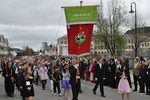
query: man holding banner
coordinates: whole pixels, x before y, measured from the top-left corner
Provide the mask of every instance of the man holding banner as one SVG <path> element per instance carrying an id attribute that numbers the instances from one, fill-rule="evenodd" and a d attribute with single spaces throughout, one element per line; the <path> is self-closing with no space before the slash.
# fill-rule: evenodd
<path id="1" fill-rule="evenodd" d="M 93 28 L 95 22 L 96 24 L 97 18 L 97 6 L 74 6 L 72 7 L 64 7 L 66 18 L 67 27 L 68 43 L 68 53 L 71 55 L 76 55 L 74 56 L 79 57 L 85 55 L 90 54 L 91 47 L 91 43 Z M 73 98 L 72 100 L 78 100 L 79 88 L 81 86 L 80 82 L 79 69 L 75 62 L 75 59 L 72 59 L 72 66 L 70 66 L 70 82 L 72 86 Z M 74 78 L 75 79 L 77 80 L 75 81 Z M 73 82 L 74 79 L 75 82 L 74 82 Z"/>
<path id="2" fill-rule="evenodd" d="M 72 58 L 72 63 L 70 67 L 69 66 L 70 78 L 70 83 L 72 88 L 72 92 L 73 98 L 72 100 L 78 100 L 78 97 L 80 89 L 80 78 L 79 67 L 79 63 L 78 63 L 76 58 Z"/>

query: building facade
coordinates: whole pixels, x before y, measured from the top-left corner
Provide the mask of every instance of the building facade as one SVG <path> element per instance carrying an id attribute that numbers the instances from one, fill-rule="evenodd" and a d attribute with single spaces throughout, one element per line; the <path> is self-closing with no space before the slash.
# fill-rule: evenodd
<path id="1" fill-rule="evenodd" d="M 8 41 L 8 39 L 3 36 L 5 35 L 0 35 L 0 55 L 8 55 L 9 53 L 9 49 L 10 49 Z"/>
<path id="2" fill-rule="evenodd" d="M 136 37 L 137 36 L 138 51 L 138 56 L 142 56 L 147 57 L 149 56 L 150 58 L 150 52 L 149 54 L 150 46 L 150 27 L 144 27 L 136 29 L 138 30 Z M 129 30 L 124 34 L 126 43 L 126 46 L 125 55 L 130 56 L 134 56 L 135 42 L 135 30 L 133 29 L 134 30 Z"/>
<path id="3" fill-rule="evenodd" d="M 67 35 L 65 35 L 57 39 L 57 43 L 58 51 L 58 55 L 64 56 L 68 56 L 68 44 Z"/>
<path id="4" fill-rule="evenodd" d="M 42 42 L 42 51 L 44 55 L 46 55 L 50 56 L 57 55 L 57 49 L 56 45 L 52 44 L 50 44 L 49 46 L 47 42 Z"/>

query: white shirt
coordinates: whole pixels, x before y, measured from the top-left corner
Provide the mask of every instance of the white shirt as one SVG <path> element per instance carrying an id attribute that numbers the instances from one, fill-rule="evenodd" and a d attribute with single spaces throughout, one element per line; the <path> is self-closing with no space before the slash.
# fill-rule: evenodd
<path id="1" fill-rule="evenodd" d="M 45 71 L 44 72 L 44 68 L 41 67 L 39 70 L 39 74 L 41 79 L 42 80 L 48 79 L 47 71 L 48 73 L 47 67 L 45 67 Z"/>
<path id="2" fill-rule="evenodd" d="M 102 69 L 102 65 L 103 64 L 99 63 L 100 69 Z"/>
<path id="3" fill-rule="evenodd" d="M 119 65 L 121 64 L 117 65 L 118 70 L 120 68 L 121 70 L 121 65 Z"/>
<path id="4" fill-rule="evenodd" d="M 77 69 L 79 65 L 78 64 L 74 64 L 76 65 L 72 65 Z"/>

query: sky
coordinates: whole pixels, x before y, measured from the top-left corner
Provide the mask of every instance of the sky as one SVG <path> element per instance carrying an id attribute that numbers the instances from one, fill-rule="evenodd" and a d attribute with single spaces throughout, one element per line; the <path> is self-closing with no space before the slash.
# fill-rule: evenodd
<path id="1" fill-rule="evenodd" d="M 66 23 L 63 9 L 60 7 L 65 6 L 73 6 L 80 5 L 80 0 L 0 0 L 0 34 L 3 34 L 8 40 L 11 47 L 24 48 L 22 47 L 28 46 L 34 49 L 35 50 L 39 50 L 42 46 L 42 42 L 43 42 L 47 41 L 50 45 L 52 42 L 52 44 L 56 43 L 57 39 L 58 38 L 66 34 L 67 34 L 66 27 Z M 145 23 L 146 26 L 150 26 L 150 12 L 148 11 L 150 8 L 149 3 L 150 5 L 150 0 L 124 0 L 124 4 L 127 8 L 127 10 L 130 10 L 130 6 L 131 2 L 136 2 L 137 6 L 137 13 L 141 15 L 142 19 Z M 99 5 L 100 1 L 101 0 L 81 0 L 83 1 L 83 5 Z M 111 1 L 109 0 L 103 0 L 104 6 L 105 7 L 107 3 L 107 1 Z"/>

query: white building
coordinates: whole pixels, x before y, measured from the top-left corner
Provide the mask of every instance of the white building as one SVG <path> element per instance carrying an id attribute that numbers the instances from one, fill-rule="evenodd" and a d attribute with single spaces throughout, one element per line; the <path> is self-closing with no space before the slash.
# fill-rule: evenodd
<path id="1" fill-rule="evenodd" d="M 9 46 L 8 39 L 5 38 L 4 35 L 0 35 L 0 55 L 8 55 L 9 51 Z"/>
<path id="2" fill-rule="evenodd" d="M 44 55 L 53 56 L 53 55 L 57 55 L 57 47 L 56 46 L 51 44 L 49 46 L 47 42 L 42 42 L 42 50 Z"/>
<path id="3" fill-rule="evenodd" d="M 67 35 L 65 35 L 57 39 L 57 43 L 58 51 L 58 55 L 64 56 L 68 56 L 68 44 Z"/>

